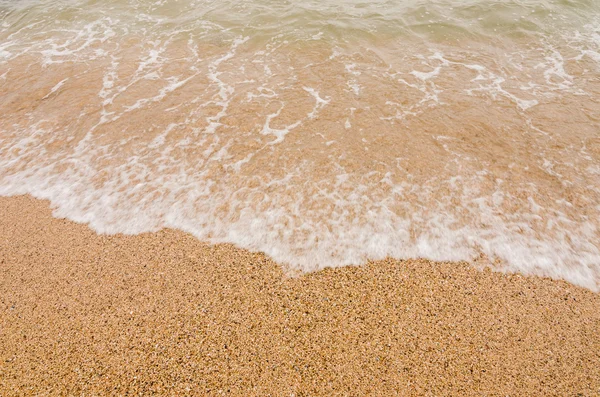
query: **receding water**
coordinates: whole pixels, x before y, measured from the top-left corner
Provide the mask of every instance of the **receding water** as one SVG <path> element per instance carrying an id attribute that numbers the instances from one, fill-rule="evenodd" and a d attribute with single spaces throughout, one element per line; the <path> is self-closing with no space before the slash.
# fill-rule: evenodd
<path id="1" fill-rule="evenodd" d="M 369 259 L 422 257 L 437 260 L 465 260 L 491 264 L 498 269 L 561 278 L 598 291 L 600 281 L 600 2 L 591 0 L 439 0 L 203 1 L 181 0 L 98 1 L 0 0 L 0 195 L 29 194 L 52 201 L 56 215 L 83 222 L 102 233 L 139 233 L 167 227 L 182 229 L 210 242 L 231 242 L 245 248 L 263 251 L 279 262 L 304 271 L 361 263 Z"/>

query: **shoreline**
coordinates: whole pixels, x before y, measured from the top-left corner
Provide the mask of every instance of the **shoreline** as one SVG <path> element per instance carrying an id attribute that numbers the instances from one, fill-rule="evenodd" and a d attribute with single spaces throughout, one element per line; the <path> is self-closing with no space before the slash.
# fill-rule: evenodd
<path id="1" fill-rule="evenodd" d="M 289 278 L 281 267 L 261 253 L 252 253 L 229 244 L 209 245 L 182 231 L 166 230 L 133 236 L 97 234 L 84 225 L 52 217 L 48 203 L 28 196 L 0 197 L 0 363 L 0 395 L 76 394 L 265 395 L 598 395 L 600 384 L 600 295 L 560 280 L 478 270 L 466 263 L 386 259 L 361 266 L 333 268 Z"/>

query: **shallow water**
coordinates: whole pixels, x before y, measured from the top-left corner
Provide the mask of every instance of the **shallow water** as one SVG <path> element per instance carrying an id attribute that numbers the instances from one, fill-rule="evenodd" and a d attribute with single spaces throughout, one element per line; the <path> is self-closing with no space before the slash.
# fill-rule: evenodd
<path id="1" fill-rule="evenodd" d="M 421 257 L 437 260 L 465 260 L 491 264 L 498 269 L 560 278 L 598 291 L 600 278 L 600 3 L 595 1 L 505 0 L 365 1 L 347 0 L 158 1 L 0 0 L 0 195 L 29 194 L 52 201 L 56 215 L 87 223 L 100 233 L 139 233 L 169 227 L 185 230 L 202 239 L 263 251 L 279 262 L 304 271 L 361 263 L 369 259 Z"/>

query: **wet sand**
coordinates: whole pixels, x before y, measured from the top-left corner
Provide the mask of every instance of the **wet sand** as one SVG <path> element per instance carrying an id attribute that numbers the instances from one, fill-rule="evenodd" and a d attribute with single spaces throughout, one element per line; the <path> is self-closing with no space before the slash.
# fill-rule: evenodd
<path id="1" fill-rule="evenodd" d="M 0 199 L 0 395 L 125 395 L 129 394 L 302 396 L 327 395 L 515 395 L 597 396 L 600 392 L 600 295 L 562 281 L 477 270 L 465 263 L 435 263 L 422 260 L 373 262 L 365 266 L 331 269 L 292 278 L 266 256 L 225 245 L 208 245 L 187 234 L 171 230 L 135 236 L 99 236 L 84 225 L 53 218 L 48 203 L 24 196 Z"/>

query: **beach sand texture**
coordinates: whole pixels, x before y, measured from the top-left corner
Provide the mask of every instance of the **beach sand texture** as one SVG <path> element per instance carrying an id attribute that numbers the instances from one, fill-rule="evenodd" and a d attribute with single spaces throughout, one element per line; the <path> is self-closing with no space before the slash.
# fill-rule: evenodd
<path id="1" fill-rule="evenodd" d="M 71 221 L 53 218 L 47 202 L 23 196 L 0 199 L 0 395 L 254 395 L 258 396 L 373 395 L 597 396 L 600 392 L 600 295 L 562 281 L 477 270 L 465 263 L 437 263 L 421 260 L 372 262 L 365 266 L 330 269 L 291 278 L 280 266 L 264 256 L 227 245 L 208 245 L 183 232 L 169 230 L 134 236 L 103 236 Z"/>

